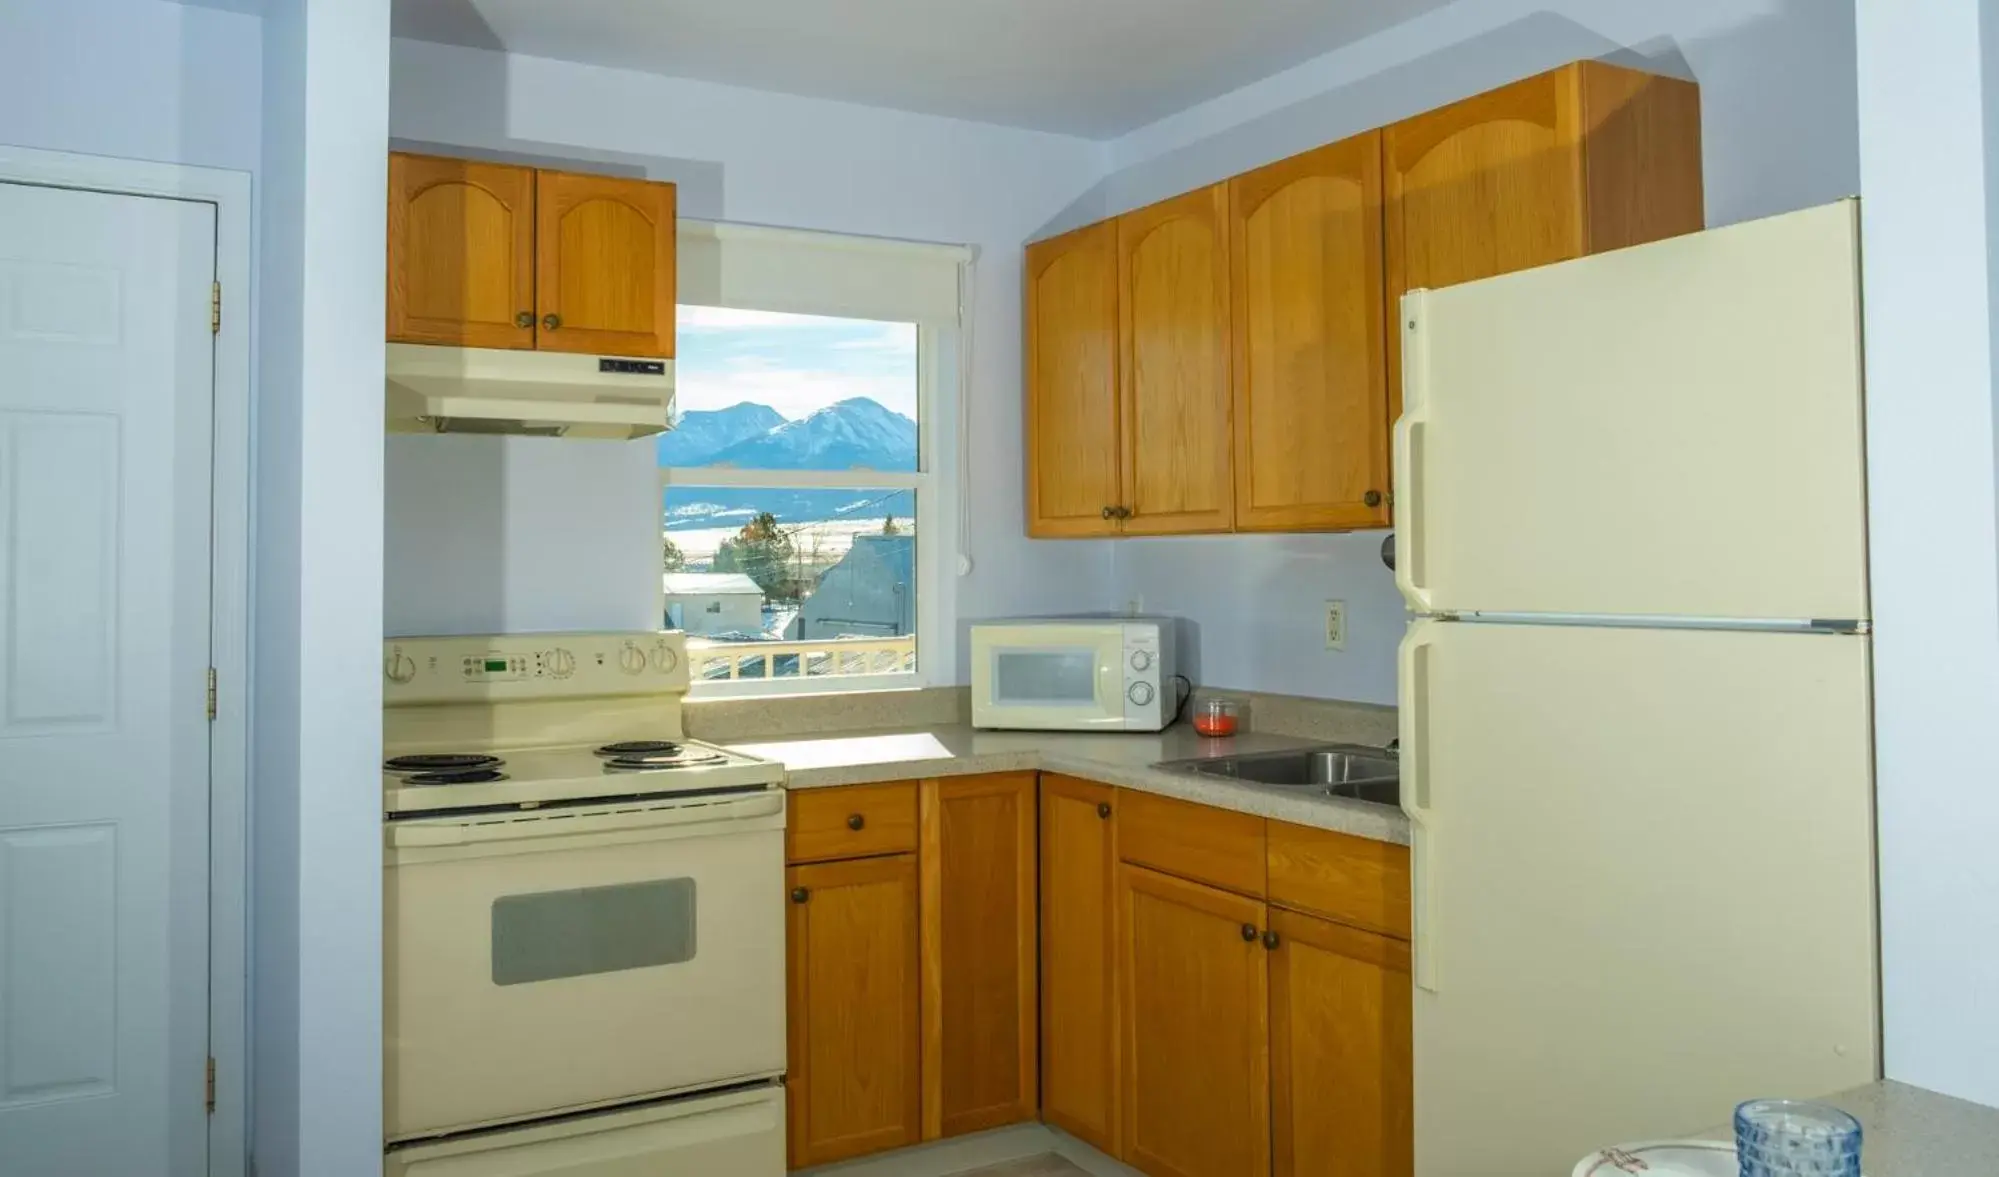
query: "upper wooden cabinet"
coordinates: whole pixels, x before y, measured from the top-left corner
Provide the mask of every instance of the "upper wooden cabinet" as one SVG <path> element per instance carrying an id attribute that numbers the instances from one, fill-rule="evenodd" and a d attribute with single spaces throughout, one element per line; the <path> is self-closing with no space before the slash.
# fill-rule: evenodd
<path id="1" fill-rule="evenodd" d="M 926 780 L 921 785 L 920 908 L 922 916 L 923 1138 L 937 1139 L 1032 1119 L 1038 1106 L 1038 1013 L 1036 997 L 1036 780 L 1032 771 Z"/>
<path id="2" fill-rule="evenodd" d="M 1042 1111 L 1044 1119 L 1109 1154 L 1118 1155 L 1117 1106 L 1119 1096 L 1116 903 L 1117 867 L 1117 791 L 1109 786 L 1045 773 L 1040 780 L 1040 985 L 1042 1044 Z"/>
<path id="3" fill-rule="evenodd" d="M 1094 536 L 1222 531 L 1308 531 L 1387 527 L 1391 523 L 1389 430 L 1401 407 L 1399 298 L 1409 289 L 1444 286 L 1697 230 L 1703 226 L 1699 95 L 1694 84 L 1594 62 L 1575 63 L 1027 248 L 1027 530 L 1033 536 Z"/>
<path id="4" fill-rule="evenodd" d="M 541 350 L 672 357 L 675 340 L 676 189 L 671 185 L 553 171 L 536 172 L 536 284 Z"/>
<path id="5" fill-rule="evenodd" d="M 1106 222 L 1028 246 L 1025 261 L 1025 438 L 1028 532 L 1038 537 L 1106 536 L 1117 532 L 1116 506 L 1121 500 L 1118 358 L 1118 239 L 1116 222 Z"/>
<path id="6" fill-rule="evenodd" d="M 675 190 L 672 184 L 552 171 L 439 157 L 391 153 L 387 227 L 387 338 L 393 342 L 561 351 L 654 358 L 672 358 L 675 344 Z"/>
<path id="7" fill-rule="evenodd" d="M 1383 293 L 1381 135 L 1375 130 L 1241 175 L 1230 182 L 1229 225 L 1233 309 L 1235 525 L 1245 531 L 1344 529 L 1383 526 L 1389 523 L 1388 416 Z"/>
<path id="8" fill-rule="evenodd" d="M 1704 224 L 1698 87 L 1688 82 L 1594 62 L 1577 62 L 1394 124 L 1384 130 L 1387 306 L 1396 313 L 1407 290 L 1442 287 L 1698 230 Z M 1391 407 L 1400 415 L 1399 329 L 1390 332 Z"/>
<path id="9" fill-rule="evenodd" d="M 1233 519 L 1233 448 L 1231 444 L 1228 206 L 1228 186 L 1217 185 L 1126 214 L 1117 221 L 1123 496 L 1119 503 L 1122 528 L 1126 534 L 1157 535 L 1230 530 Z"/>
<path id="10" fill-rule="evenodd" d="M 534 234 L 534 172 L 529 169 L 463 160 L 394 153 L 389 158 L 387 334 L 390 341 L 531 350 L 535 345 Z"/>

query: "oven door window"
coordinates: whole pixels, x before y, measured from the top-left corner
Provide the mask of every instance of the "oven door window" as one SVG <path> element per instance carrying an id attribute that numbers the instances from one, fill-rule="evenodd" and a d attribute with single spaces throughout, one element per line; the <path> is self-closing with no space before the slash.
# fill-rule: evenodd
<path id="1" fill-rule="evenodd" d="M 995 649 L 991 655 L 993 671 L 993 702 L 998 705 L 1063 706 L 1091 706 L 1096 700 L 1097 656 L 1095 649 L 1086 647 L 1060 649 L 1038 647 L 1030 649 Z"/>
<path id="2" fill-rule="evenodd" d="M 491 906 L 492 982 L 499 987 L 681 963 L 693 960 L 696 950 L 696 885 L 692 877 L 507 896 L 496 899 Z"/>

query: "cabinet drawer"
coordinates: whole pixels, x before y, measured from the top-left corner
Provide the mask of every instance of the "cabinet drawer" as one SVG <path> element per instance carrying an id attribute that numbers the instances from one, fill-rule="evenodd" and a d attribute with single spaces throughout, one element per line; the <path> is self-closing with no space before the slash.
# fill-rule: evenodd
<path id="1" fill-rule="evenodd" d="M 917 783 L 910 780 L 889 783 L 796 791 L 790 795 L 790 814 L 787 835 L 788 862 L 811 862 L 916 851 L 918 836 Z"/>
<path id="2" fill-rule="evenodd" d="M 1405 847 L 1325 830 L 1272 821 L 1268 829 L 1268 882 L 1270 902 L 1289 908 L 1319 914 L 1337 922 L 1407 940 L 1410 935 L 1410 889 L 1409 854 Z"/>
<path id="3" fill-rule="evenodd" d="M 1121 790 L 1117 834 L 1122 860 L 1261 899 L 1266 893 L 1266 822 L 1263 818 L 1132 790 Z"/>

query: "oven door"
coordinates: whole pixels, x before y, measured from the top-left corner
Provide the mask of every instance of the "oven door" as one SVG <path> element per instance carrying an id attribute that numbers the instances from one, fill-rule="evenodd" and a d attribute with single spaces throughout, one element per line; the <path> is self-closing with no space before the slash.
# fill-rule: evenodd
<path id="1" fill-rule="evenodd" d="M 973 724 L 979 728 L 1073 730 L 1117 730 L 1125 726 L 1123 626 L 1115 624 L 1062 624 L 973 626 L 971 641 L 973 677 Z"/>
<path id="2" fill-rule="evenodd" d="M 404 1140 L 776 1075 L 785 1063 L 783 847 L 784 793 L 769 792 L 660 802 L 396 820 L 388 825 L 385 873 L 385 1134 L 390 1141 Z"/>

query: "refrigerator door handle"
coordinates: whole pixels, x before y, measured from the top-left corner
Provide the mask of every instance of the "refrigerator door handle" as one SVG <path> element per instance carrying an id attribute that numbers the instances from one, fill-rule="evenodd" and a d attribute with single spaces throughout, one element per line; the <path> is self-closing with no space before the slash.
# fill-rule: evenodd
<path id="1" fill-rule="evenodd" d="M 1426 369 L 1421 323 L 1426 292 L 1418 290 L 1405 295 L 1399 317 L 1403 335 L 1403 412 L 1393 428 L 1393 455 L 1394 523 L 1398 536 L 1397 586 L 1414 612 L 1434 613 L 1426 580 L 1427 562 L 1423 493 L 1426 423 L 1424 412 Z"/>
<path id="2" fill-rule="evenodd" d="M 1399 650 L 1398 698 L 1400 754 L 1401 805 L 1411 824 L 1411 946 L 1413 982 L 1420 990 L 1437 991 L 1434 903 L 1437 846 L 1428 762 L 1430 723 L 1428 712 L 1431 652 L 1441 622 L 1421 620 L 1411 627 Z"/>

